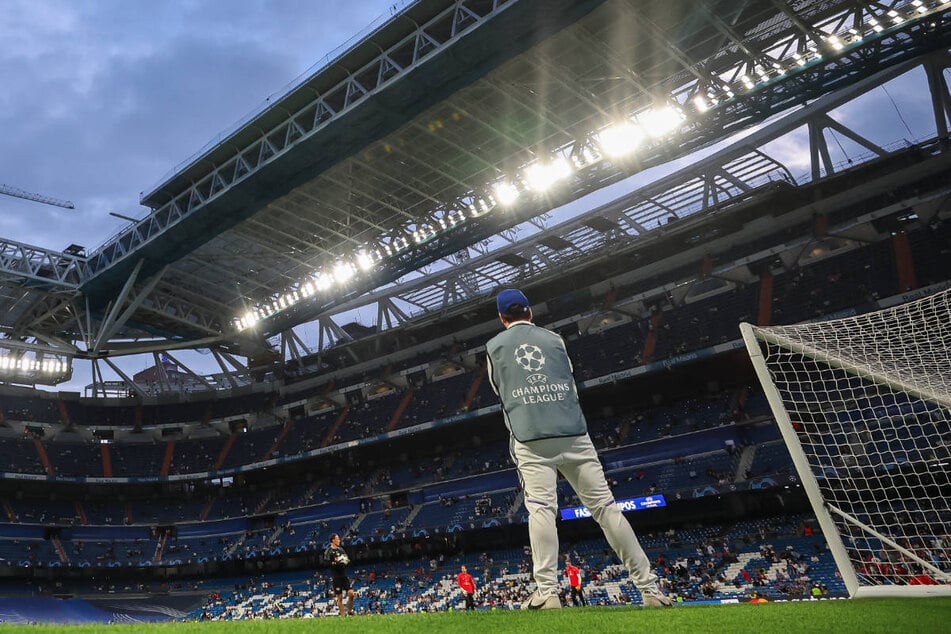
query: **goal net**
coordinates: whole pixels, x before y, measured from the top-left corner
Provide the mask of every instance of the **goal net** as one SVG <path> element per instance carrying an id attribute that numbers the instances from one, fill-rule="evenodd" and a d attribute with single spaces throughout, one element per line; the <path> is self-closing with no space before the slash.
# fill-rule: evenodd
<path id="1" fill-rule="evenodd" d="M 916 596 L 951 593 L 951 522 L 949 474 L 951 443 L 951 293 L 951 288 L 909 303 L 850 318 L 788 326 L 763 327 L 741 324 L 744 340 L 794 464 L 851 596 Z"/>

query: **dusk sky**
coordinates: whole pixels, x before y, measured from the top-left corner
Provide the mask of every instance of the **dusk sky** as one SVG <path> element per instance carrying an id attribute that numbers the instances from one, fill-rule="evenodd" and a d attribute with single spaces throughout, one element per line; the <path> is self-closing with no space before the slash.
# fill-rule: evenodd
<path id="1" fill-rule="evenodd" d="M 187 0 L 151 2 L 120 0 L 5 0 L 0 21 L 0 81 L 5 88 L 0 95 L 0 183 L 73 202 L 75 211 L 0 196 L 0 237 L 58 250 L 77 243 L 92 251 L 129 223 L 109 215 L 109 211 L 140 219 L 148 212 L 138 204 L 139 195 L 248 113 L 258 110 L 268 98 L 320 63 L 326 55 L 391 15 L 393 7 L 407 4 L 406 0 L 316 0 L 309 2 L 289 0 Z M 934 135 L 930 103 L 920 69 L 888 88 L 880 88 L 838 113 L 840 120 L 885 146 Z M 555 221 L 611 199 L 694 159 L 685 159 L 640 175 L 572 204 L 552 216 Z M 797 177 L 808 172 L 805 129 L 774 142 L 773 150 Z M 844 160 L 859 150 L 842 138 L 831 144 L 835 160 Z M 89 373 L 79 368 L 71 389 L 81 389 Z M 131 372 L 143 368 L 151 360 L 129 361 Z"/>
<path id="2" fill-rule="evenodd" d="M 74 202 L 75 211 L 0 196 L 0 237 L 60 250 L 73 242 L 94 249 L 128 223 L 108 215 L 111 210 L 132 217 L 143 217 L 147 211 L 137 203 L 141 193 L 227 128 L 379 18 L 388 16 L 395 0 L 320 0 L 308 2 L 289 0 L 255 0 L 148 2 L 120 0 L 5 0 L 0 18 L 0 82 L 5 88 L 0 95 L 0 183 Z"/>

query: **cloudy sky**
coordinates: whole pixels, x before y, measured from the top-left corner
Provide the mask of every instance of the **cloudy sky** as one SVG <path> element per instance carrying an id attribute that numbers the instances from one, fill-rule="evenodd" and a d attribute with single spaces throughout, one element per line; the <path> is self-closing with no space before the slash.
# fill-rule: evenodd
<path id="1" fill-rule="evenodd" d="M 140 218 L 147 213 L 138 203 L 139 195 L 202 147 L 303 74 L 313 70 L 326 56 L 390 15 L 394 6 L 403 7 L 406 0 L 3 0 L 0 25 L 0 183 L 74 202 L 75 211 L 0 196 L 0 237 L 58 250 L 77 243 L 92 251 L 128 223 L 109 215 L 109 211 Z M 835 116 L 879 144 L 890 145 L 935 134 L 921 69 L 836 112 Z M 555 221 L 621 195 L 695 159 L 693 157 L 640 174 L 553 214 Z M 778 140 L 770 150 L 798 177 L 809 172 L 805 129 Z M 844 161 L 861 150 L 842 137 L 831 144 L 834 161 Z M 88 380 L 88 369 L 77 367 L 77 375 L 68 389 L 80 389 Z M 130 372 L 145 368 L 150 359 L 130 362 Z"/>
<path id="2" fill-rule="evenodd" d="M 138 203 L 139 195 L 221 132 L 377 20 L 389 14 L 395 0 L 187 0 L 148 2 L 135 0 L 4 0 L 0 23 L 0 183 L 74 202 L 75 211 L 0 196 L 0 237 L 60 250 L 73 242 L 93 249 L 128 223 L 108 215 L 112 211 L 137 218 L 146 214 Z"/>

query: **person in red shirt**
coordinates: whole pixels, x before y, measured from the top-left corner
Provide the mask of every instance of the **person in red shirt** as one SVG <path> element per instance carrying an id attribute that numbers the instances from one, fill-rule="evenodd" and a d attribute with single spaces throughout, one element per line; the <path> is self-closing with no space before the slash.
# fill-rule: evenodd
<path id="1" fill-rule="evenodd" d="M 565 574 L 568 579 L 571 592 L 571 598 L 574 605 L 588 606 L 583 593 L 581 582 L 581 571 L 575 566 L 571 562 L 567 557 L 565 560 Z"/>
<path id="2" fill-rule="evenodd" d="M 460 572 L 457 576 L 457 584 L 463 593 L 466 605 L 466 610 L 475 610 L 474 599 L 475 585 L 473 577 L 467 572 L 467 567 L 463 565 Z"/>

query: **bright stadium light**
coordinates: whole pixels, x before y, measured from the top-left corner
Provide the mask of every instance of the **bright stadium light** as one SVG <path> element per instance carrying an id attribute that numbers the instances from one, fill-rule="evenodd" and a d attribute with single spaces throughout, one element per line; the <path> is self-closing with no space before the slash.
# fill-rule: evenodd
<path id="1" fill-rule="evenodd" d="M 524 169 L 524 177 L 527 185 L 532 189 L 538 192 L 545 192 L 553 186 L 559 181 L 570 175 L 572 171 L 570 166 L 566 160 L 562 158 L 558 158 L 548 163 L 535 163 Z"/>
<path id="2" fill-rule="evenodd" d="M 342 261 L 335 264 L 333 276 L 336 281 L 340 284 L 344 284 L 354 277 L 356 272 L 353 266 L 348 262 Z"/>
<path id="3" fill-rule="evenodd" d="M 365 251 L 361 250 L 356 254 L 355 258 L 357 266 L 360 270 L 366 272 L 373 268 L 374 264 L 374 260 L 372 256 Z"/>
<path id="4" fill-rule="evenodd" d="M 258 321 L 258 317 L 256 313 L 252 311 L 248 311 L 244 316 L 243 321 L 246 327 L 250 328 L 254 326 Z"/>
<path id="5" fill-rule="evenodd" d="M 512 183 L 505 181 L 494 184 L 492 188 L 496 198 L 502 206 L 507 206 L 512 204 L 519 198 L 519 191 Z"/>
<path id="6" fill-rule="evenodd" d="M 683 113 L 678 109 L 671 106 L 660 107 L 653 109 L 644 114 L 641 121 L 643 129 L 652 137 L 663 137 L 677 130 L 685 119 Z"/>
<path id="7" fill-rule="evenodd" d="M 18 349 L 12 350 L 8 348 L 6 343 L 0 342 L 0 381 L 7 381 L 25 383 L 54 385 L 60 383 L 71 375 L 71 358 L 48 350 L 39 350 L 35 345 L 18 342 L 10 345 L 23 346 Z"/>
<path id="8" fill-rule="evenodd" d="M 643 138 L 644 134 L 638 126 L 631 122 L 625 122 L 607 127 L 597 134 L 598 142 L 605 155 L 616 158 L 627 155 L 636 150 Z"/>
<path id="9" fill-rule="evenodd" d="M 318 273 L 315 279 L 315 286 L 318 291 L 323 291 L 328 290 L 332 286 L 333 282 L 333 277 L 327 274 L 322 273 Z"/>
<path id="10" fill-rule="evenodd" d="M 698 95 L 693 98 L 693 102 L 695 107 L 698 112 L 702 113 L 707 111 L 710 107 L 706 99 L 702 95 Z"/>

